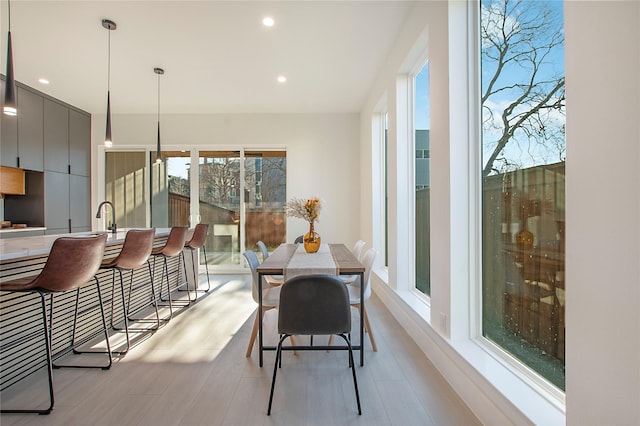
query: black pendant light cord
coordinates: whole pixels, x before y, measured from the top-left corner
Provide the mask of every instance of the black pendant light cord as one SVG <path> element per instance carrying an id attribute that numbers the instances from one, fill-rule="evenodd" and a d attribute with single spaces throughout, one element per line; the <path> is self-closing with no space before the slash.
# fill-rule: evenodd
<path id="1" fill-rule="evenodd" d="M 11 11 L 10 0 L 8 0 L 8 31 L 11 32 Z"/>

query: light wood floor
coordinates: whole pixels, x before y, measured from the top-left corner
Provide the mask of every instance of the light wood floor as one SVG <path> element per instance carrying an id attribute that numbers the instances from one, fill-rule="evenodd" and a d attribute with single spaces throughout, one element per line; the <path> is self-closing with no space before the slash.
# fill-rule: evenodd
<path id="1" fill-rule="evenodd" d="M 212 276 L 213 289 L 151 336 L 139 340 L 126 356 L 114 359 L 114 365 L 109 371 L 68 369 L 54 370 L 55 408 L 49 416 L 29 414 L 4 414 L 0 416 L 1 425 L 279 425 L 396 425 L 400 426 L 447 425 L 478 425 L 479 421 L 458 398 L 435 368 L 374 295 L 367 304 L 379 351 L 371 351 L 370 342 L 366 339 L 365 366 L 356 368 L 363 413 L 358 417 L 351 376 L 345 351 L 323 351 L 285 352 L 282 367 L 279 371 L 271 417 L 266 415 L 275 352 L 265 352 L 265 366 L 259 369 L 256 346 L 250 359 L 244 356 L 257 305 L 251 299 L 250 276 Z M 43 373 L 12 387 L 2 395 L 1 406 L 7 408 L 27 399 L 39 400 L 46 397 L 46 378 Z M 270 341 L 275 338 L 273 316 L 266 318 L 265 329 Z"/>

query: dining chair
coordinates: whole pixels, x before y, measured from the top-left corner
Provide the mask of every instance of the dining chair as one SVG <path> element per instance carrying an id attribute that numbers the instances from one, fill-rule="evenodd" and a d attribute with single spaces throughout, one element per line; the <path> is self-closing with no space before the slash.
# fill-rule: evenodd
<path id="1" fill-rule="evenodd" d="M 366 243 L 366 242 L 362 240 L 358 240 L 354 245 L 351 251 L 354 256 L 360 261 L 361 260 L 362 252 Z M 352 284 L 360 275 L 339 275 L 340 279 L 347 284 Z"/>
<path id="2" fill-rule="evenodd" d="M 281 368 L 282 358 L 282 344 L 285 339 L 294 335 L 338 335 L 344 340 L 348 348 L 349 366 L 351 368 L 358 410 L 358 414 L 362 415 L 352 346 L 348 336 L 351 331 L 351 315 L 349 293 L 346 285 L 337 276 L 317 274 L 319 275 L 302 275 L 287 280 L 280 289 L 278 324 L 279 342 L 277 348 L 267 414 L 271 415 L 271 411 L 278 368 Z M 301 350 L 308 349 L 313 350 L 313 347 L 297 348 Z"/>
<path id="3" fill-rule="evenodd" d="M 250 357 L 254 343 L 257 337 L 260 316 L 264 317 L 264 314 L 271 309 L 277 309 L 279 302 L 280 286 L 263 286 L 262 291 L 262 309 L 257 310 L 246 353 L 246 357 Z M 258 273 L 257 268 L 260 263 L 258 258 L 255 252 L 251 250 L 247 250 L 243 254 L 251 271 L 252 277 L 252 297 L 255 303 L 259 303 Z M 292 345 L 294 340 L 292 339 Z"/>
<path id="4" fill-rule="evenodd" d="M 133 283 L 134 270 L 139 268 L 146 263 L 150 279 L 149 283 L 144 286 L 150 285 L 150 289 L 152 296 L 152 300 L 156 300 L 153 276 L 149 260 L 153 247 L 155 235 L 155 229 L 132 229 L 126 232 L 125 239 L 119 254 L 114 257 L 103 260 L 99 269 L 112 269 L 111 326 L 114 330 L 120 330 L 120 328 L 114 326 L 115 274 L 117 270 L 119 274 L 120 290 L 122 302 L 122 307 L 125 336 L 126 336 L 126 345 L 124 350 L 120 351 L 113 351 L 113 353 L 122 354 L 126 354 L 130 347 L 130 330 L 133 330 L 129 327 L 130 303 L 125 302 L 126 300 L 130 301 Z M 129 297 L 125 300 L 125 294 L 123 276 L 123 271 L 130 271 L 129 293 Z M 156 326 L 154 329 L 159 329 L 160 322 L 157 304 L 154 302 L 156 321 Z M 136 329 L 136 331 L 150 331 L 146 329 Z M 137 320 L 131 319 L 131 321 L 139 321 Z"/>
<path id="5" fill-rule="evenodd" d="M 351 250 L 352 254 L 359 260 L 361 259 L 361 256 L 364 248 L 366 244 L 366 242 L 362 240 L 358 240 L 354 245 L 352 249 Z"/>
<path id="6" fill-rule="evenodd" d="M 350 305 L 358 309 L 361 315 L 363 313 L 361 300 L 360 299 L 360 286 L 364 285 L 363 292 L 363 297 L 364 301 L 368 300 L 371 295 L 370 277 L 372 268 L 379 251 L 374 248 L 371 248 L 366 251 L 362 259 L 362 262 L 365 267 L 365 271 L 363 275 L 363 280 L 364 284 L 360 283 L 359 277 L 349 285 L 347 285 L 350 301 Z M 365 331 L 369 336 L 372 346 L 374 352 L 377 352 L 377 347 L 366 309 L 365 308 L 363 318 Z M 329 340 L 329 346 L 332 342 L 332 336 Z M 364 341 L 360 343 L 364 346 Z"/>
<path id="7" fill-rule="evenodd" d="M 283 284 L 284 280 L 284 275 L 265 275 L 264 277 L 269 285 L 274 286 L 279 286 Z M 259 248 L 262 254 L 263 262 L 269 257 L 269 253 L 267 247 L 263 241 L 259 241 L 256 243 Z"/>
<path id="8" fill-rule="evenodd" d="M 295 244 L 299 244 L 303 243 L 304 239 L 304 235 L 301 235 L 297 237 L 296 238 L 294 241 Z"/>
<path id="9" fill-rule="evenodd" d="M 207 236 L 209 225 L 200 223 L 195 226 L 193 233 L 190 239 L 185 242 L 184 248 L 191 252 L 192 264 L 194 276 L 194 290 L 197 299 L 197 292 L 203 290 L 198 290 L 199 279 L 198 268 L 199 262 L 197 262 L 195 254 L 198 249 L 202 250 L 204 255 L 207 280 L 207 289 L 203 292 L 207 292 L 211 289 L 207 257 L 205 244 Z"/>
<path id="10" fill-rule="evenodd" d="M 0 409 L 1 413 L 28 413 L 49 414 L 54 407 L 53 368 L 71 367 L 80 368 L 100 368 L 107 371 L 112 365 L 112 356 L 109 343 L 109 336 L 102 301 L 100 284 L 95 275 L 98 270 L 103 258 L 107 237 L 107 233 L 88 237 L 59 237 L 54 241 L 43 269 L 38 275 L 0 282 L 0 291 L 27 293 L 37 293 L 40 297 L 43 331 L 48 379 L 49 401 L 49 407 L 45 409 Z M 89 365 L 53 364 L 52 344 L 54 309 L 54 296 L 68 292 L 75 291 L 75 307 L 73 313 L 73 329 L 70 343 L 71 349 L 75 352 L 78 346 L 86 344 L 88 339 L 76 342 L 76 329 L 79 313 L 79 300 L 80 290 L 91 282 L 95 282 L 101 316 L 102 327 L 106 344 L 106 351 L 99 353 L 107 355 L 108 361 L 105 365 Z M 47 316 L 47 295 L 49 300 L 49 312 Z M 89 339 L 93 337 L 96 333 L 91 333 Z M 37 355 L 39 351 L 35 350 L 33 355 Z M 2 344 L 10 345 L 10 341 Z"/>

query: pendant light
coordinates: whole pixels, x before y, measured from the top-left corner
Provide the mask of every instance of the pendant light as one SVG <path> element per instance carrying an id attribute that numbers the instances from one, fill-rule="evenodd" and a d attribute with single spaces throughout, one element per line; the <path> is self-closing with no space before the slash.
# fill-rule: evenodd
<path id="1" fill-rule="evenodd" d="M 154 71 L 158 76 L 158 81 L 157 100 L 158 98 L 157 107 L 158 108 L 157 115 L 157 138 L 156 159 L 156 163 L 161 163 L 162 160 L 161 155 L 161 149 L 160 126 L 160 76 L 164 74 L 164 69 L 156 67 Z"/>
<path id="2" fill-rule="evenodd" d="M 111 31 L 116 30 L 116 23 L 112 21 L 107 19 L 102 19 L 102 26 L 109 31 L 108 42 L 108 80 L 107 103 L 106 122 L 105 147 L 112 147 L 111 126 L 111 120 L 110 97 L 110 59 L 111 47 L 110 49 Z"/>
<path id="3" fill-rule="evenodd" d="M 12 39 L 11 34 L 11 23 L 10 0 L 8 2 L 8 31 L 7 54 L 6 73 L 5 92 L 3 110 L 4 114 L 12 116 L 17 115 L 17 111 L 15 91 L 15 83 L 13 69 Z"/>

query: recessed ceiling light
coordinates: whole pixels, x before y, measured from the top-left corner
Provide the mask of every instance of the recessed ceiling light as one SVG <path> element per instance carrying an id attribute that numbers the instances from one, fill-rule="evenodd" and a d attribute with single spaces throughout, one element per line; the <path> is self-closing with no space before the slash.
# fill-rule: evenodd
<path id="1" fill-rule="evenodd" d="M 264 17 L 262 21 L 263 25 L 270 27 L 274 26 L 275 21 L 274 20 L 273 18 L 269 17 Z"/>
<path id="2" fill-rule="evenodd" d="M 44 78 L 39 78 L 38 81 L 42 84 L 48 85 L 50 83 L 48 79 Z"/>
<path id="3" fill-rule="evenodd" d="M 277 79 L 278 82 L 283 83 L 287 81 L 287 78 L 284 76 L 278 76 Z"/>

